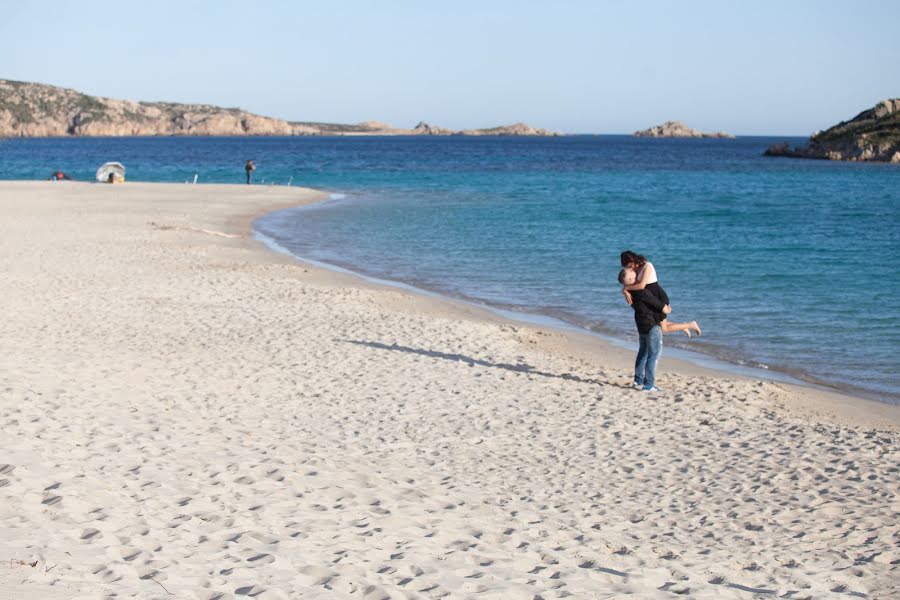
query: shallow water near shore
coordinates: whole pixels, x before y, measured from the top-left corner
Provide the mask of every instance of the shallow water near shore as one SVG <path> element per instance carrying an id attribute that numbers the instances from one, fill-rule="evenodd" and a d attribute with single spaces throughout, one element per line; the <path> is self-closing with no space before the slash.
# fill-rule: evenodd
<path id="1" fill-rule="evenodd" d="M 812 381 L 859 391 L 894 404 L 900 399 L 897 263 L 900 259 L 900 169 L 893 165 L 836 163 L 761 157 L 767 145 L 782 138 L 739 138 L 735 140 L 650 140 L 619 136 L 577 136 L 560 138 L 152 138 L 16 140 L 0 141 L 0 179 L 40 179 L 59 168 L 82 180 L 105 160 L 121 160 L 131 180 L 180 182 L 198 178 L 201 183 L 241 183 L 243 160 L 255 158 L 257 183 L 319 187 L 341 194 L 330 202 L 272 213 L 254 223 L 256 228 L 298 256 L 502 308 L 548 315 L 624 340 L 634 338 L 631 310 L 623 303 L 615 278 L 620 250 L 631 248 L 651 258 L 673 302 L 673 320 L 698 319 L 705 330 L 701 339 L 670 337 L 666 341 L 737 364 L 781 370 Z"/>

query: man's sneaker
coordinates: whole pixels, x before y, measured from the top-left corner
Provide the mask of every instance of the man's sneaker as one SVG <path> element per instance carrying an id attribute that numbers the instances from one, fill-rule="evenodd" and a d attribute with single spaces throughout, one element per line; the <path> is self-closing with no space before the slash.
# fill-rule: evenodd
<path id="1" fill-rule="evenodd" d="M 634 381 L 631 385 L 632 388 L 635 389 L 643 389 L 643 384 L 636 381 Z"/>
<path id="2" fill-rule="evenodd" d="M 642 388 L 642 391 L 647 392 L 660 392 L 664 391 L 655 386 L 646 386 Z"/>

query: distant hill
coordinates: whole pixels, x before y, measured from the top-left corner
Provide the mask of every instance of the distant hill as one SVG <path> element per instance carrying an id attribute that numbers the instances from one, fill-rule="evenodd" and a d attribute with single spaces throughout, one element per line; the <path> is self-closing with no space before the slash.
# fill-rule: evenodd
<path id="1" fill-rule="evenodd" d="M 637 137 L 665 137 L 688 138 L 734 138 L 735 136 L 724 132 L 706 133 L 691 128 L 680 121 L 668 121 L 660 125 L 636 132 L 633 135 Z"/>
<path id="2" fill-rule="evenodd" d="M 454 131 L 422 122 L 412 129 L 396 128 L 390 125 L 373 121 L 352 125 L 306 122 L 292 122 L 254 114 L 239 108 L 224 108 L 210 105 L 163 102 L 142 102 L 91 96 L 75 90 L 43 84 L 5 80 L 0 80 L 0 137 L 117 136 L 200 136 L 337 135 L 348 136 L 371 135 L 516 135 L 539 136 L 559 135 L 547 130 L 534 128 L 521 123 L 488 129 Z"/>
<path id="3" fill-rule="evenodd" d="M 770 146 L 765 155 L 852 161 L 880 161 L 900 164 L 900 99 L 889 99 L 881 102 L 872 108 L 862 112 L 851 120 L 842 122 L 824 131 L 814 134 L 805 145 L 791 148 L 787 142 Z"/>

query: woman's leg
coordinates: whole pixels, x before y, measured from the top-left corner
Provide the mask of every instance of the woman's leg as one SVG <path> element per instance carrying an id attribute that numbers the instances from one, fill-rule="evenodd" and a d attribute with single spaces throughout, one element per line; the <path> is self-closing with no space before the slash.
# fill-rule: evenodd
<path id="1" fill-rule="evenodd" d="M 702 333 L 700 328 L 696 321 L 694 321 L 683 323 L 670 322 L 665 320 L 660 323 L 661 328 L 664 333 L 683 332 L 689 337 L 691 337 L 691 332 L 695 332 L 698 336 Z"/>

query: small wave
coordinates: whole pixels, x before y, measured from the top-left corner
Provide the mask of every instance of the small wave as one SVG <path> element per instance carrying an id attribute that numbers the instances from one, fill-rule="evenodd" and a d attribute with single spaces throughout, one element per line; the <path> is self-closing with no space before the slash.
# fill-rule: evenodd
<path id="1" fill-rule="evenodd" d="M 292 252 L 278 242 L 273 238 L 261 232 L 254 226 L 251 230 L 253 237 L 275 252 L 297 258 Z"/>

